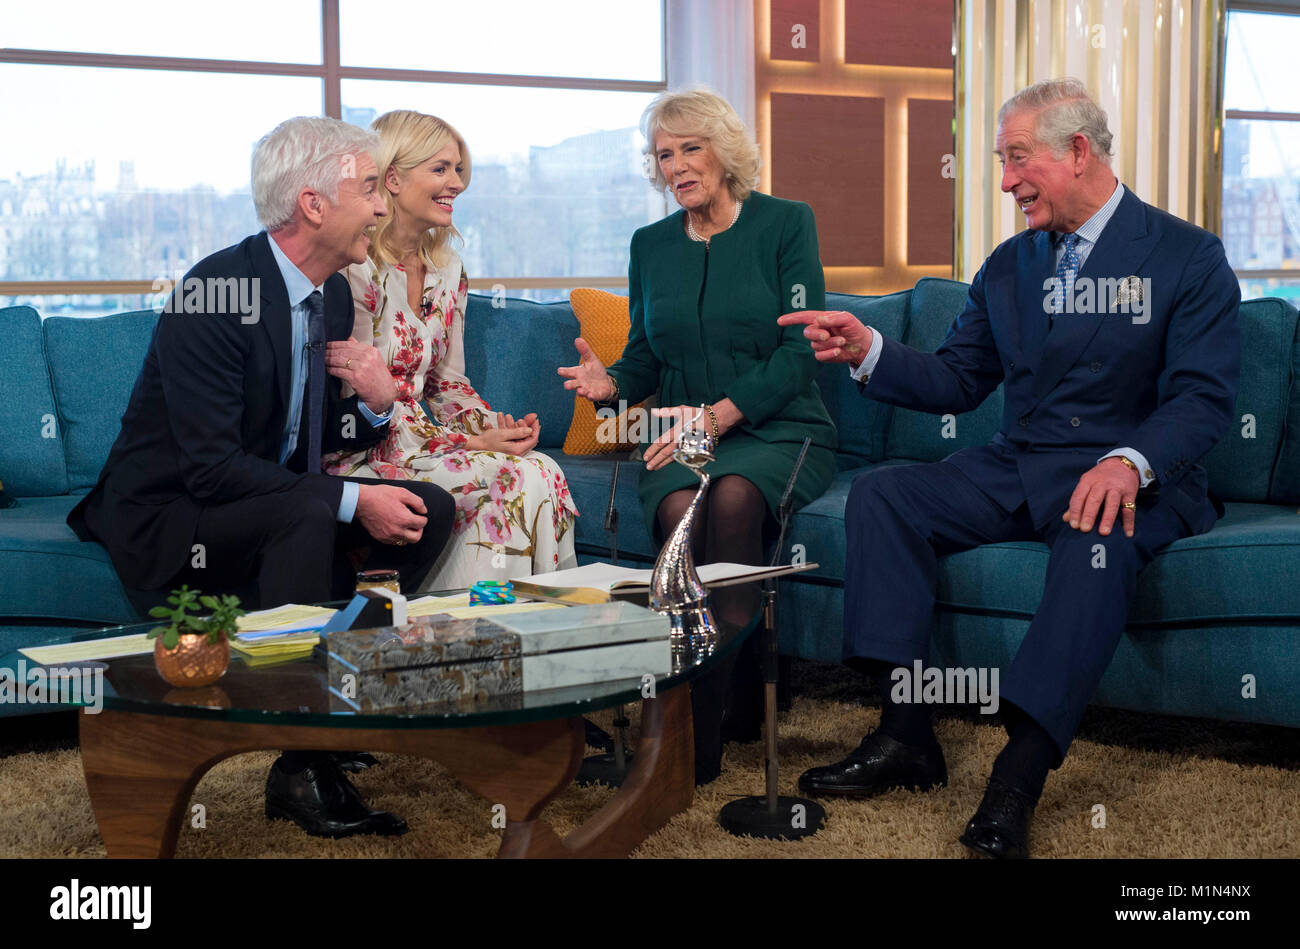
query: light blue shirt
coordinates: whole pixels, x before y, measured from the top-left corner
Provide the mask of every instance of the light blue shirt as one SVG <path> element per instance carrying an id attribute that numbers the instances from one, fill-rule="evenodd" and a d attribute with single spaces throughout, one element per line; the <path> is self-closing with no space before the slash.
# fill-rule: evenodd
<path id="1" fill-rule="evenodd" d="M 1126 188 L 1118 181 L 1111 197 L 1075 232 L 1079 238 L 1075 245 L 1075 252 L 1078 257 L 1080 270 L 1122 200 Z M 872 341 L 865 357 L 856 369 L 850 368 L 851 379 L 865 384 L 876 367 L 883 349 L 883 336 L 872 327 L 868 327 L 872 332 Z M 1132 448 L 1125 447 L 1114 450 L 1099 458 L 1098 462 L 1108 457 L 1124 456 L 1137 465 L 1141 488 L 1147 487 L 1155 477 L 1144 455 Z M 1054 269 L 1059 266 L 1065 245 L 1054 231 Z"/>
<path id="2" fill-rule="evenodd" d="M 285 429 L 282 438 L 279 462 L 285 464 L 297 447 L 304 398 L 305 380 L 308 374 L 308 351 L 307 347 L 308 325 L 310 312 L 306 302 L 312 292 L 323 292 L 323 285 L 315 286 L 287 256 L 272 236 L 268 235 L 269 243 L 285 284 L 291 308 L 291 353 L 297 353 L 299 358 L 291 360 L 290 399 Z M 355 513 L 359 492 L 359 484 L 344 481 L 342 495 L 336 517 L 339 522 L 351 522 Z M 391 416 L 391 412 L 384 416 L 377 416 L 359 399 L 357 405 L 364 418 L 374 427 L 384 424 Z"/>

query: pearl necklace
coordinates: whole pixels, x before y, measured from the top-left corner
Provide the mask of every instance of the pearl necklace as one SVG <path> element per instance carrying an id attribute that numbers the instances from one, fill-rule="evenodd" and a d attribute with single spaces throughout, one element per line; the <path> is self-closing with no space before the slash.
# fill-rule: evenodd
<path id="1" fill-rule="evenodd" d="M 701 237 L 695 230 L 688 210 L 687 215 L 687 229 L 689 237 L 694 241 L 705 243 L 707 249 L 711 237 Z M 737 201 L 734 209 L 733 216 L 726 230 L 736 223 L 740 214 L 743 203 L 742 201 Z"/>

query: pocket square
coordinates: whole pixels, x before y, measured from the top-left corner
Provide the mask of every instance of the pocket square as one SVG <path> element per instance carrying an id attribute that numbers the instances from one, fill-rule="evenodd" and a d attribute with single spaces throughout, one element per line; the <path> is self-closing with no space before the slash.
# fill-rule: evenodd
<path id="1" fill-rule="evenodd" d="M 1119 280 L 1115 292 L 1115 296 L 1110 308 L 1110 312 L 1130 312 L 1141 307 L 1143 300 L 1143 282 L 1137 275 L 1130 275 Z"/>

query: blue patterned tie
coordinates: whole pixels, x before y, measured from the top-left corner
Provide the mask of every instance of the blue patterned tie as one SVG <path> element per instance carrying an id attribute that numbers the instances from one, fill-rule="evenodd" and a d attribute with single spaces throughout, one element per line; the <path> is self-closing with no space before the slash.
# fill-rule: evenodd
<path id="1" fill-rule="evenodd" d="M 308 413 L 309 429 L 307 464 L 306 470 L 310 473 L 319 473 L 321 469 L 321 443 L 325 372 L 325 334 L 322 293 L 314 290 L 307 299 L 308 310 L 308 389 L 309 409 Z"/>
<path id="2" fill-rule="evenodd" d="M 1075 281 L 1081 264 L 1074 248 L 1079 238 L 1076 233 L 1063 234 L 1061 239 L 1064 246 L 1064 251 L 1058 264 L 1055 277 L 1057 281 L 1053 299 L 1053 317 L 1064 312 L 1066 295 L 1072 295 Z"/>

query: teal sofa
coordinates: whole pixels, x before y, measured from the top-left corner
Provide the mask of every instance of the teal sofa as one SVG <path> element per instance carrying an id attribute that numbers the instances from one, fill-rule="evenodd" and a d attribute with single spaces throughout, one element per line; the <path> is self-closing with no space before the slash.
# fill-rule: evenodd
<path id="1" fill-rule="evenodd" d="M 1203 460 L 1228 513 L 1210 533 L 1171 544 L 1142 574 L 1129 628 L 1094 701 L 1111 707 L 1300 727 L 1300 351 L 1297 311 L 1286 302 L 1266 298 L 1242 304 L 1243 371 L 1237 409 L 1239 425 Z M 30 307 L 0 309 L 0 420 L 8 437 L 0 442 L 0 478 L 20 505 L 0 512 L 0 667 L 13 649 L 76 628 L 138 620 L 102 548 L 76 540 L 63 518 L 94 482 L 111 446 L 156 318 L 151 310 L 90 319 L 53 317 L 43 321 Z M 844 577 L 843 508 L 852 479 L 872 467 L 937 461 L 956 449 L 989 440 L 1001 419 L 1001 390 L 974 411 L 949 419 L 882 406 L 862 397 L 843 368 L 824 367 L 818 385 L 840 432 L 839 474 L 826 494 L 793 517 L 787 545 L 820 568 L 780 587 L 780 634 L 783 653 L 830 662 L 839 661 Z M 575 536 L 581 559 L 607 559 L 610 545 L 605 519 L 615 457 L 564 455 L 561 448 L 574 405 L 553 368 L 573 362 L 578 323 L 567 303 L 541 304 L 511 299 L 494 308 L 491 298 L 470 295 L 465 345 L 467 373 L 493 407 L 517 414 L 535 410 L 543 420 L 540 447 L 561 462 L 580 512 Z M 989 545 L 944 559 L 938 594 L 933 662 L 958 666 L 1005 666 L 1013 656 L 1041 594 L 1048 548 L 1035 542 Z M 828 307 L 849 310 L 887 335 L 924 350 L 936 349 L 966 299 L 965 283 L 925 278 L 913 290 L 877 297 L 828 294 Z M 620 560 L 651 564 L 656 553 L 637 501 L 638 464 L 623 463 L 615 492 Z"/>

